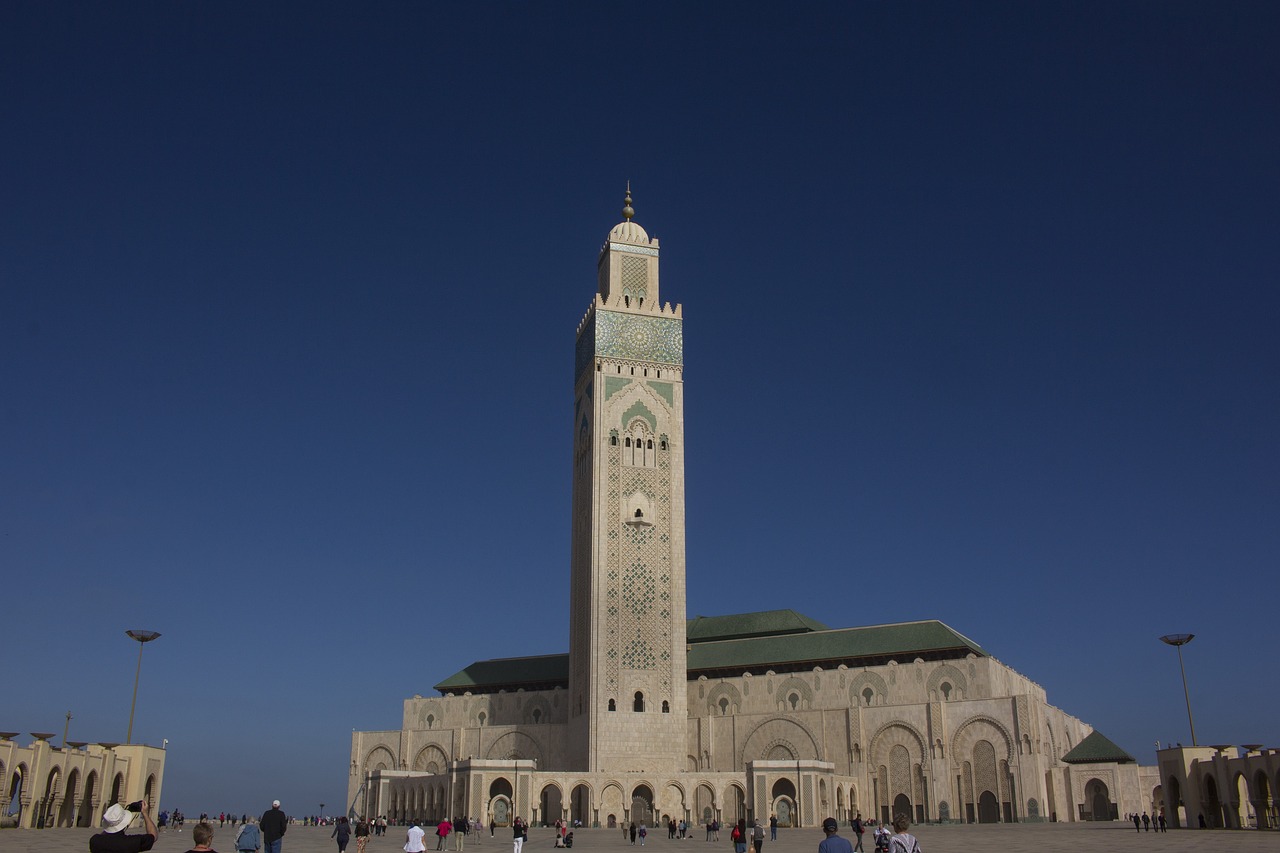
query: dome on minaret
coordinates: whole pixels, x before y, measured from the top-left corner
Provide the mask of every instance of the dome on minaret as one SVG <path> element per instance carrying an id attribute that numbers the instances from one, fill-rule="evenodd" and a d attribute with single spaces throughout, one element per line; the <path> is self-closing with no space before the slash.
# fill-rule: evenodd
<path id="1" fill-rule="evenodd" d="M 628 219 L 616 225 L 609 233 L 609 240 L 648 245 L 650 239 L 644 228 L 632 220 Z"/>

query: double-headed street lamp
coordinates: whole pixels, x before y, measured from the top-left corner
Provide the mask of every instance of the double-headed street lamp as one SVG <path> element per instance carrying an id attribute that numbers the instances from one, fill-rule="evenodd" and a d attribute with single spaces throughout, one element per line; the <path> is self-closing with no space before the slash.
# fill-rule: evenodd
<path id="1" fill-rule="evenodd" d="M 1194 639 L 1195 634 L 1172 634 L 1160 637 L 1161 641 L 1177 649 L 1188 714 L 1193 746 L 1198 746 L 1196 738 L 1184 667 L 1180 648 Z"/>
<path id="2" fill-rule="evenodd" d="M 132 728 L 136 706 L 137 689 L 140 676 L 140 670 L 143 645 L 161 636 L 159 632 L 135 629 L 126 631 L 126 635 L 140 643 L 139 654 L 129 722 L 126 744 L 131 744 Z"/>

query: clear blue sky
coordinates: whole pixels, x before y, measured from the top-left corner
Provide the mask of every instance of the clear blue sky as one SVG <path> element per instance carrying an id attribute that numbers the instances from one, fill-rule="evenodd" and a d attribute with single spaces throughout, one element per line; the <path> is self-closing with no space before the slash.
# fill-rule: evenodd
<path id="1" fill-rule="evenodd" d="M 374 3 L 9 3 L 0 9 L 0 553 L 6 649 L 0 728 L 59 732 L 70 709 L 73 740 L 124 740 L 137 651 L 125 628 L 163 631 L 144 657 L 135 740 L 170 740 L 165 807 L 261 812 L 275 796 L 297 815 L 343 802 L 352 729 L 399 728 L 402 702 L 478 658 L 566 651 L 574 330 L 595 291 L 595 258 L 632 180 L 638 221 L 663 241 L 662 297 L 685 305 L 689 615 L 790 607 L 836 627 L 938 617 L 1046 687 L 1049 698 L 1150 764 L 1155 740 L 1190 742 L 1176 656 L 1159 634 L 1196 632 L 1185 654 L 1200 742 L 1280 742 L 1273 613 L 1280 537 L 1280 297 L 1280 5 L 1273 3 Z"/>

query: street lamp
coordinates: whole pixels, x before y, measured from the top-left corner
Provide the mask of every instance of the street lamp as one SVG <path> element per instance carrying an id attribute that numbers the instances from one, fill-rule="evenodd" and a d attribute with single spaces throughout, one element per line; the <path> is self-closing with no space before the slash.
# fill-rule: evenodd
<path id="1" fill-rule="evenodd" d="M 126 744 L 131 744 L 132 727 L 136 708 L 136 700 L 143 646 L 147 643 L 161 636 L 159 632 L 135 629 L 126 631 L 126 635 L 140 643 L 139 655 L 135 680 Z"/>
<path id="2" fill-rule="evenodd" d="M 1185 667 L 1182 660 L 1181 647 L 1187 644 L 1194 638 L 1195 634 L 1173 634 L 1160 637 L 1161 641 L 1177 649 L 1188 714 L 1193 746 L 1198 746 L 1196 738 L 1185 673 Z"/>

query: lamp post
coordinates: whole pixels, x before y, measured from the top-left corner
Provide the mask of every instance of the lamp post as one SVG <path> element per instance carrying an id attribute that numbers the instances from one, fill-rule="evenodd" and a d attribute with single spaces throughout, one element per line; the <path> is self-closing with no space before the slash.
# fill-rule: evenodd
<path id="1" fill-rule="evenodd" d="M 126 744 L 131 744 L 132 727 L 136 708 L 136 700 L 138 684 L 140 676 L 140 670 L 143 646 L 147 643 L 158 638 L 161 633 L 153 631 L 136 629 L 126 631 L 126 635 L 140 643 L 139 654 L 134 687 Z"/>
<path id="2" fill-rule="evenodd" d="M 1160 637 L 1161 641 L 1176 648 L 1178 653 L 1180 668 L 1188 714 L 1193 746 L 1198 746 L 1195 731 L 1185 673 L 1185 669 L 1180 649 L 1194 638 L 1195 634 L 1172 634 Z"/>

